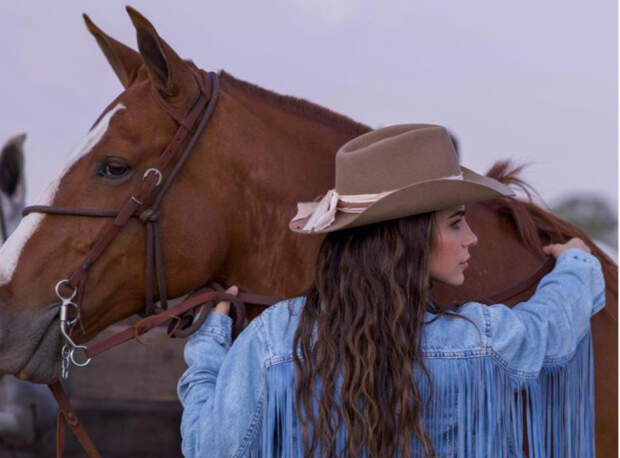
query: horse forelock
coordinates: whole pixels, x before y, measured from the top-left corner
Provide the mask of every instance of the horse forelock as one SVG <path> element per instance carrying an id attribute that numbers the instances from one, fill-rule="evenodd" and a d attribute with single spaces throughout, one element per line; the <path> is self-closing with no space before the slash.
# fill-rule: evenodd
<path id="1" fill-rule="evenodd" d="M 371 130 L 369 126 L 355 121 L 348 117 L 330 110 L 319 105 L 297 97 L 279 94 L 261 87 L 252 83 L 238 79 L 221 69 L 219 75 L 222 82 L 240 90 L 261 100 L 281 108 L 286 111 L 316 121 L 336 130 L 340 131 L 352 137 L 358 136 Z"/>

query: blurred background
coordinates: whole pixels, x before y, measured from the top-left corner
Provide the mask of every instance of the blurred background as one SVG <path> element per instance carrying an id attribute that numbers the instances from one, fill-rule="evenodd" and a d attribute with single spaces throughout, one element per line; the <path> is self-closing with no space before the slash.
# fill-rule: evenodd
<path id="1" fill-rule="evenodd" d="M 218 2 L 198 2 L 135 0 L 131 4 L 153 22 L 162 37 L 182 55 L 208 70 L 226 69 L 230 74 L 278 92 L 304 98 L 374 127 L 411 121 L 444 124 L 458 139 L 462 164 L 485 173 L 496 160 L 510 158 L 518 164 L 529 163 L 522 177 L 540 193 L 540 202 L 588 232 L 617 261 L 618 167 L 618 78 L 617 1 L 580 2 L 572 0 L 500 2 L 490 0 L 444 1 L 289 0 Z M 25 144 L 27 203 L 35 201 L 39 192 L 64 164 L 76 144 L 105 107 L 121 90 L 121 86 L 80 17 L 84 11 L 108 34 L 135 48 L 135 32 L 121 1 L 65 0 L 58 2 L 3 2 L 0 18 L 0 39 L 3 63 L 0 90 L 0 141 L 24 131 L 28 136 Z"/>

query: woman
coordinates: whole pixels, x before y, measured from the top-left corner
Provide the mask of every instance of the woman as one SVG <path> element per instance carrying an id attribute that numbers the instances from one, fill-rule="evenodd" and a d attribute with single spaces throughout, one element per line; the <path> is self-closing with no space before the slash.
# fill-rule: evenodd
<path id="1" fill-rule="evenodd" d="M 465 220 L 466 203 L 512 195 L 509 187 L 459 166 L 446 129 L 429 125 L 400 125 L 369 132 L 345 144 L 336 155 L 336 186 L 318 202 L 300 204 L 290 229 L 303 234 L 327 233 L 318 256 L 314 282 L 306 295 L 276 304 L 250 323 L 230 348 L 231 323 L 226 302 L 220 303 L 185 347 L 188 369 L 179 382 L 179 396 L 185 408 L 182 421 L 183 449 L 186 456 L 370 456 L 374 457 L 409 456 L 509 456 L 521 453 L 525 441 L 531 456 L 593 456 L 593 389 L 589 317 L 604 306 L 604 284 L 600 264 L 580 239 L 545 247 L 544 252 L 557 258 L 555 269 L 542 279 L 533 298 L 511 309 L 503 305 L 465 304 L 453 311 L 442 310 L 428 298 L 433 282 L 462 285 L 470 250 L 478 241 Z"/>

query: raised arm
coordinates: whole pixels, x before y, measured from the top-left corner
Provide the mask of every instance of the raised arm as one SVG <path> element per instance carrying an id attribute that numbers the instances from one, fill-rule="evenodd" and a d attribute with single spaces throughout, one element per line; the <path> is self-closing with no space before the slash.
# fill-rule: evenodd
<path id="1" fill-rule="evenodd" d="M 573 357 L 580 342 L 589 335 L 590 317 L 605 306 L 605 285 L 600 262 L 592 255 L 579 249 L 569 248 L 558 255 L 555 268 L 541 280 L 534 295 L 527 301 L 520 303 L 511 309 L 503 305 L 494 305 L 483 309 L 488 328 L 488 342 L 492 350 L 513 375 L 536 376 L 544 365 L 562 365 Z"/>

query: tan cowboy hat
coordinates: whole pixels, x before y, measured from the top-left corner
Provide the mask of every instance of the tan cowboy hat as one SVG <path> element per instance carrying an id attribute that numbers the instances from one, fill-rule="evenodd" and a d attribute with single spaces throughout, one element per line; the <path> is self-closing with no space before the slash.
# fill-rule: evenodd
<path id="1" fill-rule="evenodd" d="M 290 229 L 299 233 L 324 233 L 451 207 L 463 204 L 515 195 L 511 189 L 496 180 L 478 174 L 458 164 L 456 153 L 448 133 L 443 126 L 423 124 L 403 124 L 378 129 L 362 135 L 344 144 L 336 154 L 335 189 L 329 190 L 319 201 L 298 203 L 298 212 L 289 224 Z"/>

